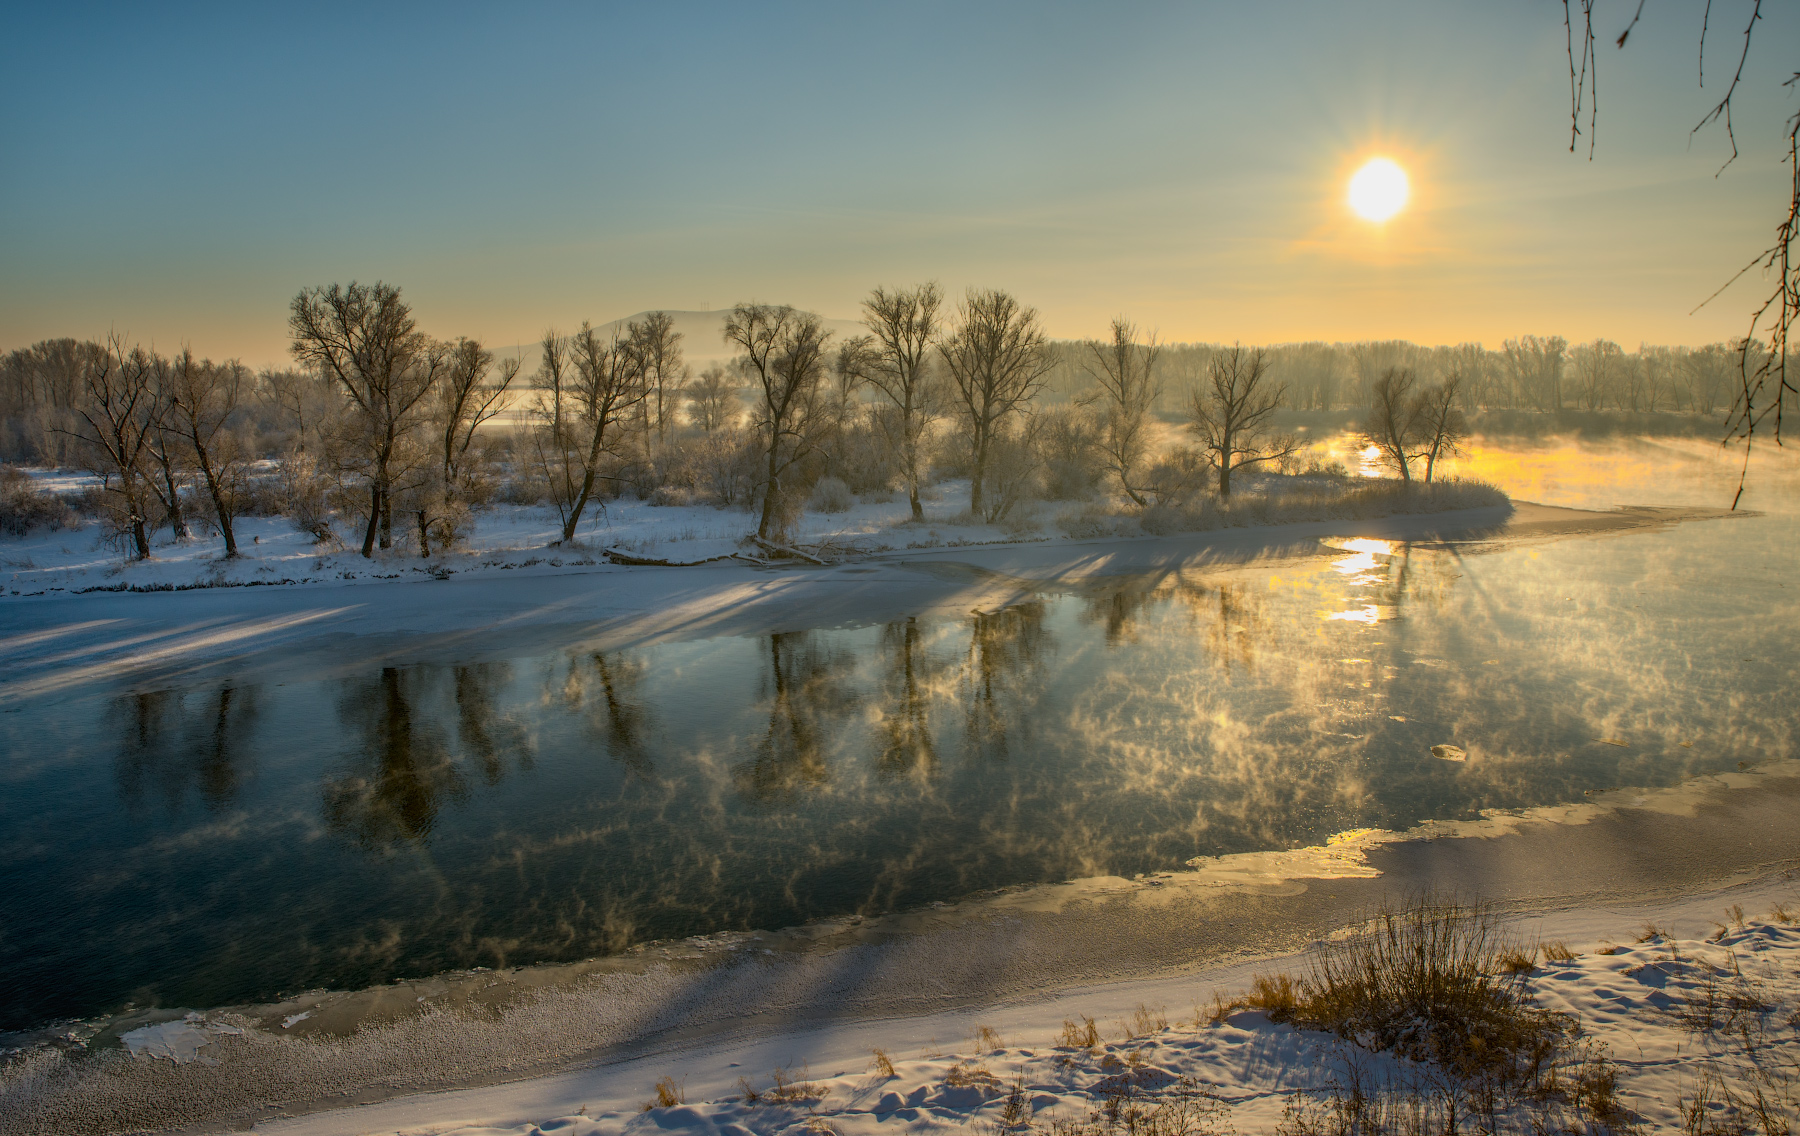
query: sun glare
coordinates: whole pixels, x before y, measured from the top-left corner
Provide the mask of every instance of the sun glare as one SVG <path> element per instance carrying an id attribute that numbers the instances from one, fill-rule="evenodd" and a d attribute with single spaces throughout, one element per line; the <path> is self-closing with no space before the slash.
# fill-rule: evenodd
<path id="1" fill-rule="evenodd" d="M 1352 177 L 1349 184 L 1349 205 L 1358 216 L 1373 222 L 1385 222 L 1405 207 L 1410 195 L 1410 186 L 1407 174 L 1397 163 L 1387 158 L 1373 158 L 1363 165 Z"/>

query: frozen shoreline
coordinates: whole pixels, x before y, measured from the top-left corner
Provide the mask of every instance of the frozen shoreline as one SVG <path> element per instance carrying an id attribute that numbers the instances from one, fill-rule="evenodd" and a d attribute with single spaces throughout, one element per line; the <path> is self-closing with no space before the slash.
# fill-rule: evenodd
<path id="1" fill-rule="evenodd" d="M 1045 588 L 1067 587 L 1096 577 L 1224 568 L 1259 560 L 1322 555 L 1324 538 L 1351 538 L 1484 544 L 1632 531 L 1700 519 L 1748 516 L 1695 508 L 1590 511 L 1518 503 L 1505 507 L 1355 521 L 1329 521 L 1129 539 L 978 545 L 873 554 L 830 566 L 759 567 L 730 561 L 680 568 L 539 564 L 502 573 L 143 593 L 104 592 L 9 599 L 0 606 L 0 704 L 65 690 L 104 678 L 178 681 L 227 664 L 237 673 L 270 673 L 300 666 L 313 675 L 336 666 L 489 657 L 520 649 L 583 643 L 607 650 L 660 642 L 873 622 L 905 615 L 998 609 Z"/>

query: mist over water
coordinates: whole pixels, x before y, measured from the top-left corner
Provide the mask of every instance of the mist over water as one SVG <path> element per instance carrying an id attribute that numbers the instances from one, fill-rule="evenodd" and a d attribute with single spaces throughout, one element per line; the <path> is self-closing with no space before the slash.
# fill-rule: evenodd
<path id="1" fill-rule="evenodd" d="M 6 842 L 0 849 L 0 1029 L 113 1011 L 124 1003 L 204 1006 L 260 999 L 317 986 L 353 987 L 450 968 L 584 958 L 650 939 L 788 925 L 831 914 L 892 911 L 1009 885 L 1177 868 L 1192 857 L 1319 843 L 1335 832 L 1582 799 L 1587 790 L 1660 784 L 1794 754 L 1797 605 L 1790 572 L 1800 533 L 1791 511 L 1607 536 L 1501 545 L 1412 545 L 1345 538 L 1304 559 L 1095 581 L 992 612 L 607 651 L 559 650 L 473 664 L 374 668 L 345 680 L 267 682 L 146 690 L 100 685 L 0 715 L 0 742 L 13 757 L 0 788 Z M 1703 442 L 1474 448 L 1466 470 L 1551 504 L 1720 504 L 1737 471 Z M 1755 489 L 1766 508 L 1785 497 L 1780 467 Z M 1462 762 L 1432 756 L 1443 743 L 1466 751 Z"/>

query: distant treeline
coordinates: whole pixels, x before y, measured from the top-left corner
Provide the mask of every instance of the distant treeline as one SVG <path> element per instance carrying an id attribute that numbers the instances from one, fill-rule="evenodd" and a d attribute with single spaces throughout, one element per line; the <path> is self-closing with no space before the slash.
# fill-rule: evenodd
<path id="1" fill-rule="evenodd" d="M 421 555 L 463 540 L 474 513 L 496 500 L 553 506 L 569 541 L 593 504 L 626 492 L 655 503 L 707 503 L 757 512 L 756 540 L 781 540 L 802 512 L 847 508 L 850 497 L 904 494 L 921 522 L 923 488 L 950 477 L 968 480 L 968 519 L 1000 525 L 1040 500 L 1115 499 L 1131 510 L 1193 510 L 1200 496 L 1230 498 L 1234 473 L 1251 480 L 1311 474 L 1296 426 L 1358 428 L 1377 444 L 1403 480 L 1417 461 L 1424 480 L 1469 430 L 1501 434 L 1719 431 L 1741 383 L 1737 345 L 1625 350 L 1605 339 L 1572 347 L 1559 337 L 1520 336 L 1492 352 L 1479 345 L 1427 348 L 1401 341 L 1271 346 L 1159 345 L 1121 318 L 1106 341 L 1050 341 L 1035 311 L 1001 290 L 973 290 L 954 303 L 933 285 L 872 291 L 863 304 L 863 335 L 835 336 L 819 316 L 782 305 L 742 304 L 722 315 L 722 336 L 736 357 L 693 374 L 671 316 L 651 312 L 616 331 L 545 332 L 533 359 L 499 361 L 478 341 L 427 336 L 394 286 L 350 284 L 302 290 L 288 313 L 294 367 L 256 370 L 183 352 L 169 357 L 120 338 L 47 340 L 0 356 L 0 461 L 90 469 L 101 485 L 86 503 L 128 555 L 150 556 L 150 532 L 166 523 L 174 539 L 215 532 L 234 555 L 233 516 L 278 512 L 327 544 L 356 541 L 366 556 L 398 545 Z M 6 480 L 0 526 L 17 532 L 67 511 L 15 475 Z"/>
<path id="2" fill-rule="evenodd" d="M 1538 433 L 1546 421 L 1529 415 L 1566 415 L 1570 412 L 1621 411 L 1652 415 L 1663 411 L 1720 418 L 1728 411 L 1741 388 L 1739 344 L 1722 342 L 1696 347 L 1643 345 L 1631 353 L 1605 338 L 1572 346 L 1562 337 L 1524 335 L 1493 351 L 1480 344 L 1426 347 L 1400 340 L 1347 343 L 1307 342 L 1266 346 L 1271 376 L 1285 386 L 1287 408 L 1298 411 L 1361 411 L 1369 408 L 1374 384 L 1390 369 L 1410 369 L 1421 382 L 1432 383 L 1459 374 L 1461 406 L 1475 424 L 1510 422 L 1515 433 Z M 1163 410 L 1179 411 L 1177 393 L 1205 375 L 1211 358 L 1230 346 L 1214 344 L 1169 344 L 1161 354 L 1166 383 Z M 1054 345 L 1062 356 L 1047 388 L 1058 399 L 1076 399 L 1091 386 L 1081 342 L 1061 341 Z M 1568 416 L 1572 428 L 1604 432 L 1600 421 Z M 1762 358 L 1761 344 L 1749 345 L 1752 370 Z M 1475 417 L 1493 411 L 1523 411 L 1524 415 Z"/>

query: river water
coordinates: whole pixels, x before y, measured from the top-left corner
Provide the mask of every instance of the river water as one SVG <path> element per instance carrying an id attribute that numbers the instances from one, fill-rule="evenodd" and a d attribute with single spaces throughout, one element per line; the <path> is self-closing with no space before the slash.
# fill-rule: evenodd
<path id="1" fill-rule="evenodd" d="M 1582 799 L 1589 790 L 1655 785 L 1795 754 L 1800 613 L 1791 567 L 1800 544 L 1787 465 L 1752 498 L 1767 514 L 1586 538 L 1420 546 L 1345 538 L 1322 543 L 1318 555 L 1213 571 L 1182 570 L 1057 587 L 1001 610 L 602 652 L 562 649 L 454 665 L 381 666 L 347 677 L 136 688 L 105 684 L 26 702 L 0 717 L 0 818 L 0 1030 L 144 1005 L 206 1006 L 262 1000 L 311 987 L 356 987 L 448 969 L 585 958 L 651 939 L 792 925 L 819 916 L 901 910 L 1004 886 L 1172 869 L 1197 856 L 1321 843 L 1332 833 Z M 1727 504 L 1736 469 L 1705 445 L 1673 442 L 1477 448 L 1466 466 L 1523 497 L 1561 505 Z"/>

